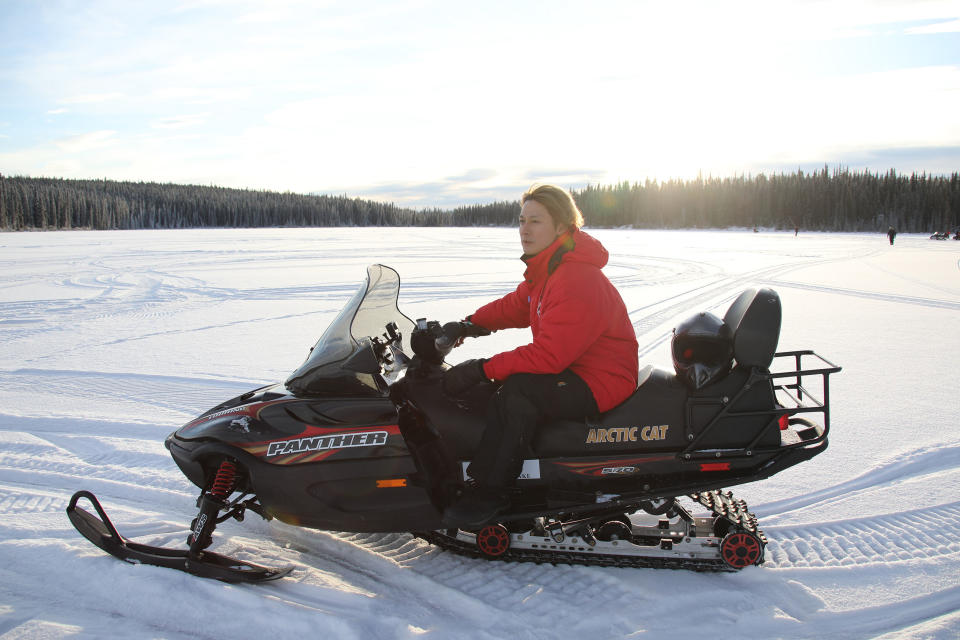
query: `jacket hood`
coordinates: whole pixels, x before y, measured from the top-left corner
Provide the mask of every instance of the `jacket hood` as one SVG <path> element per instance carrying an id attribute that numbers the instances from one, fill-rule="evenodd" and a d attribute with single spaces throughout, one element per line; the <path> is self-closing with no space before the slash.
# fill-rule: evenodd
<path id="1" fill-rule="evenodd" d="M 585 232 L 581 230 L 575 230 L 572 235 L 574 246 L 573 250 L 566 253 L 561 257 L 561 262 L 577 262 L 589 264 L 601 268 L 607 264 L 610 255 L 600 241 Z"/>
<path id="2" fill-rule="evenodd" d="M 609 255 L 607 251 L 599 241 L 581 230 L 575 230 L 564 233 L 549 246 L 540 252 L 531 256 L 526 254 L 520 258 L 527 264 L 524 276 L 528 282 L 540 280 L 552 274 L 562 263 L 579 263 L 591 265 L 600 268 L 606 265 Z"/>

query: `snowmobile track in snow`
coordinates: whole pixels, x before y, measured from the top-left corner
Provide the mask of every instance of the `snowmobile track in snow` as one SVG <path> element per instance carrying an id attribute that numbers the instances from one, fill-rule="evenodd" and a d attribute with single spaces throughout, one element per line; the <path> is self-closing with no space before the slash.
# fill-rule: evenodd
<path id="1" fill-rule="evenodd" d="M 766 527 L 768 567 L 827 567 L 857 565 L 886 564 L 911 560 L 938 561 L 951 557 L 956 561 L 960 556 L 960 538 L 955 534 L 960 528 L 960 501 L 946 505 L 886 515 L 796 527 Z"/>
<path id="2" fill-rule="evenodd" d="M 205 354 L 211 339 L 244 341 L 244 325 L 275 331 L 274 318 L 286 318 L 279 334 L 298 323 L 314 324 L 354 291 L 363 265 L 379 261 L 420 269 L 405 281 L 406 302 L 441 316 L 457 299 L 491 299 L 514 288 L 518 269 L 490 270 L 515 258 L 515 229 L 419 230 L 400 239 L 359 229 L 264 231 L 145 233 L 8 234 L 0 274 L 0 350 L 4 351 L 0 384 L 6 390 L 0 419 L 0 634 L 12 637 L 114 636 L 219 639 L 276 633 L 344 638 L 444 638 L 543 640 L 559 637 L 609 638 L 732 635 L 739 638 L 952 639 L 960 629 L 958 472 L 960 458 L 951 405 L 932 387 L 902 389 L 918 400 L 905 410 L 897 387 L 878 396 L 872 380 L 879 338 L 896 330 L 906 335 L 895 361 L 903 377 L 953 379 L 945 358 L 918 347 L 932 335 L 948 340 L 957 324 L 957 243 L 931 243 L 906 236 L 888 251 L 886 237 L 863 234 L 711 234 L 675 245 L 680 233 L 599 230 L 617 244 L 608 274 L 624 291 L 645 354 L 663 346 L 674 323 L 696 311 L 716 309 L 744 287 L 784 287 L 799 304 L 839 301 L 863 318 L 877 309 L 910 313 L 929 334 L 883 325 L 839 338 L 828 307 L 808 330 L 823 332 L 823 350 L 844 366 L 830 451 L 823 456 L 831 482 L 804 466 L 789 482 L 773 480 L 758 490 L 769 501 L 749 500 L 768 539 L 765 565 L 730 574 L 493 562 L 450 554 L 408 534 L 347 534 L 307 530 L 255 518 L 223 524 L 212 549 L 274 564 L 297 564 L 293 576 L 264 587 L 232 587 L 167 570 L 119 563 L 78 537 L 63 513 L 73 489 L 86 485 L 109 502 L 120 530 L 149 544 L 183 545 L 194 509 L 195 491 L 172 464 L 161 441 L 182 419 L 256 385 L 244 378 L 274 380 L 274 372 L 303 356 L 300 343 L 280 365 L 251 369 L 239 351 L 203 361 L 173 361 L 170 346 Z M 910 261 L 934 253 L 949 254 L 949 274 L 922 270 Z M 874 280 L 844 274 L 844 261 L 870 260 L 864 272 L 888 267 Z M 836 468 L 858 457 L 863 471 Z M 257 347 L 278 351 L 279 339 Z"/>

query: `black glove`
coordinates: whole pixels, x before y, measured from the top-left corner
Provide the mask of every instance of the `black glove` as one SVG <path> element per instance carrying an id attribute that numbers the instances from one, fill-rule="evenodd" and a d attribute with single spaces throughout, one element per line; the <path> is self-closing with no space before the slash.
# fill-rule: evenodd
<path id="1" fill-rule="evenodd" d="M 446 371 L 443 378 L 442 387 L 444 392 L 449 395 L 456 396 L 460 395 L 476 385 L 487 380 L 483 367 L 485 359 L 472 359 L 463 362 Z"/>
<path id="2" fill-rule="evenodd" d="M 464 321 L 454 321 L 445 323 L 442 328 L 443 335 L 437 339 L 437 346 L 441 349 L 453 348 L 462 345 L 466 337 L 477 337 L 490 335 L 491 331 L 473 323 L 468 320 Z"/>

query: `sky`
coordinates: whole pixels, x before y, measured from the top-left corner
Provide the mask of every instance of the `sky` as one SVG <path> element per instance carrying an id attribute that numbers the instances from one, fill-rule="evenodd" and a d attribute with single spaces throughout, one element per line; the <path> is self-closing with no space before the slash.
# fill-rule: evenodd
<path id="1" fill-rule="evenodd" d="M 592 184 L 782 173 L 823 168 L 949 174 L 960 170 L 960 0 L 606 1 L 491 2 L 409 1 L 186 0 L 161 2 L 97 0 L 0 0 L 0 174 L 166 182 L 363 197 L 421 209 L 516 199 L 532 182 L 552 182 L 572 189 Z"/>

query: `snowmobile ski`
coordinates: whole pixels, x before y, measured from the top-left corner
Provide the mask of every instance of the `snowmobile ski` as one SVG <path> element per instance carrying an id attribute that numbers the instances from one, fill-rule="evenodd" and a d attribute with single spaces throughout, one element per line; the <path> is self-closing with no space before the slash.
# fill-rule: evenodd
<path id="1" fill-rule="evenodd" d="M 90 491 L 80 490 L 73 495 L 66 510 L 70 521 L 81 534 L 96 546 L 117 558 L 133 564 L 145 564 L 175 569 L 198 576 L 234 583 L 256 583 L 279 579 L 289 574 L 294 567 L 273 568 L 232 558 L 207 551 L 194 552 L 184 549 L 172 549 L 133 542 L 120 535 L 106 514 L 98 499 Z M 78 506 L 78 501 L 83 498 L 87 499 L 95 509 L 97 516 Z"/>

